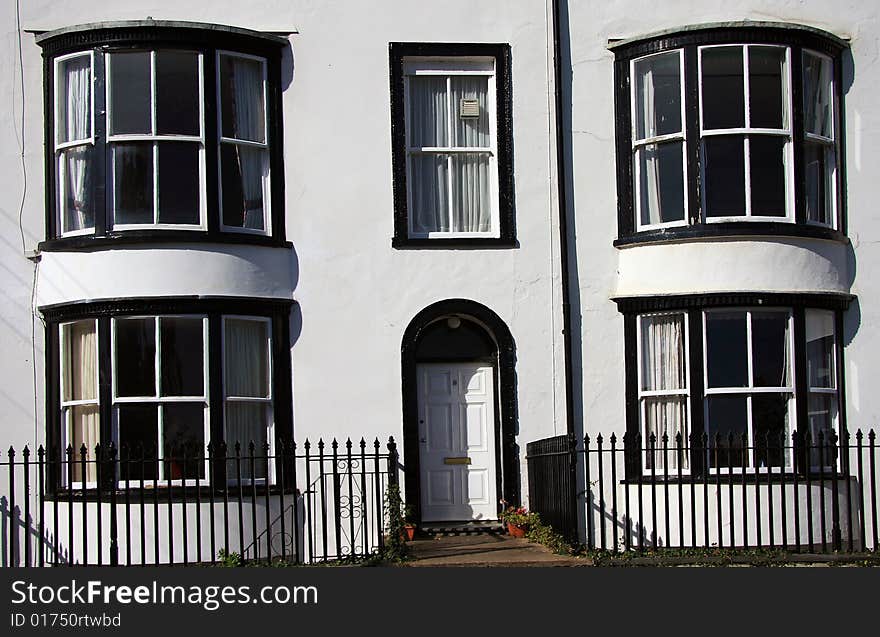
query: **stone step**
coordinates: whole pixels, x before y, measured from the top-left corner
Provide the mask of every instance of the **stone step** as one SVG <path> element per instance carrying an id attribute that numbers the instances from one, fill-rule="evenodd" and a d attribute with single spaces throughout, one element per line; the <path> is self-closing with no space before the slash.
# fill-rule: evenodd
<path id="1" fill-rule="evenodd" d="M 483 522 L 467 521 L 465 522 L 426 522 L 418 525 L 418 533 L 423 536 L 441 537 L 452 536 L 475 535 L 507 535 L 506 527 L 500 521 L 487 521 Z"/>

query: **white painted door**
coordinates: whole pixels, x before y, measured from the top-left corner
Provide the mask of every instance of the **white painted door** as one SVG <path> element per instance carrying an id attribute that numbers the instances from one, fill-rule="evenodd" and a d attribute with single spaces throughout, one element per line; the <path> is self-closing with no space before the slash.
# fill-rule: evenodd
<path id="1" fill-rule="evenodd" d="M 421 513 L 422 521 L 459 521 L 497 519 L 493 370 L 491 366 L 475 363 L 456 364 L 421 364 L 417 369 L 419 428 Z"/>

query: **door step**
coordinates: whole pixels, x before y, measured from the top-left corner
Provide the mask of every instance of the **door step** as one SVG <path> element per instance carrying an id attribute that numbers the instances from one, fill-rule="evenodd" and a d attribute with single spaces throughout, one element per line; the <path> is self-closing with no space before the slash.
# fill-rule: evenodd
<path id="1" fill-rule="evenodd" d="M 472 535 L 502 535 L 507 533 L 505 526 L 499 521 L 491 521 L 442 522 L 430 522 L 422 523 L 417 527 L 421 534 L 434 537 Z"/>

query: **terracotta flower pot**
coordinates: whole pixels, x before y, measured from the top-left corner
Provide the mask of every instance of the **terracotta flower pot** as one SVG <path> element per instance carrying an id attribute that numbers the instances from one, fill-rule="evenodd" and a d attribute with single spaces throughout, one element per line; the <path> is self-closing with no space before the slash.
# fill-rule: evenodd
<path id="1" fill-rule="evenodd" d="M 404 526 L 404 536 L 406 541 L 412 541 L 414 537 L 415 531 L 415 526 L 408 524 Z"/>
<path id="2" fill-rule="evenodd" d="M 516 525 L 512 523 L 508 522 L 507 527 L 509 535 L 515 538 L 523 538 L 526 536 L 527 528 Z"/>

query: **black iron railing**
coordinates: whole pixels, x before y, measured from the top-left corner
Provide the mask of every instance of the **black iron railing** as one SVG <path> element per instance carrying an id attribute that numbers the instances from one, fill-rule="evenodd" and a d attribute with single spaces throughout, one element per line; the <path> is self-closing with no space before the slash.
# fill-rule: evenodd
<path id="1" fill-rule="evenodd" d="M 271 450 L 268 446 L 213 443 L 202 449 L 168 447 L 163 450 L 106 446 L 54 449 L 9 449 L 0 466 L 0 559 L 4 566 L 83 565 L 124 565 L 214 563 L 224 558 L 235 563 L 277 561 L 310 563 L 376 554 L 383 549 L 386 526 L 384 499 L 387 486 L 398 481 L 398 453 L 393 437 L 386 444 L 335 440 L 282 444 Z"/>
<path id="2" fill-rule="evenodd" d="M 776 548 L 797 552 L 878 551 L 878 541 L 878 452 L 874 430 L 865 435 L 860 429 L 853 437 L 845 433 L 839 440 L 835 433 L 787 437 L 766 435 L 751 443 L 745 436 L 648 436 L 586 436 L 577 452 L 585 516 L 581 529 L 588 548 L 618 551 L 666 548 Z M 555 488 L 539 483 L 534 487 L 537 492 Z"/>
<path id="3" fill-rule="evenodd" d="M 527 454 L 529 489 L 529 506 L 532 511 L 539 513 L 542 521 L 550 525 L 569 540 L 577 541 L 577 503 L 576 498 L 577 442 L 573 433 L 535 441 L 527 444 Z"/>

